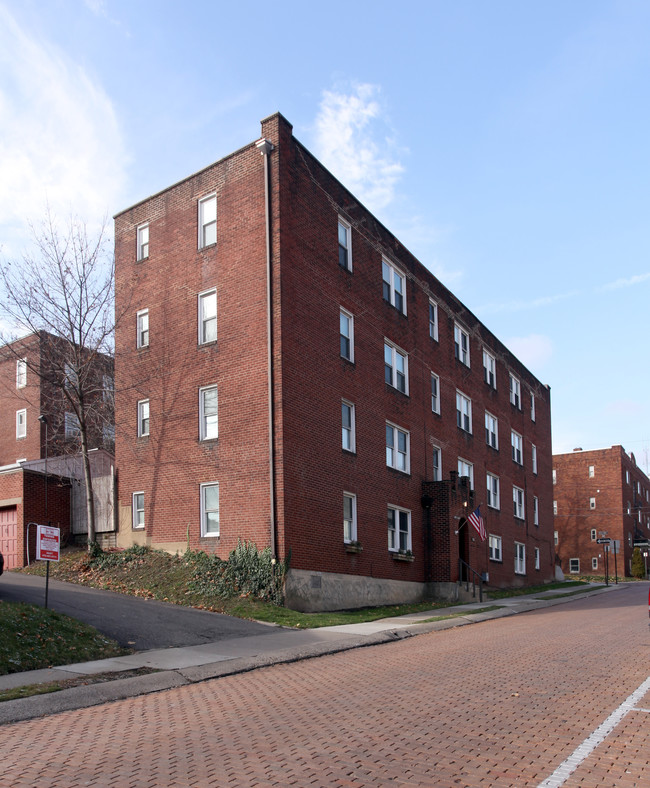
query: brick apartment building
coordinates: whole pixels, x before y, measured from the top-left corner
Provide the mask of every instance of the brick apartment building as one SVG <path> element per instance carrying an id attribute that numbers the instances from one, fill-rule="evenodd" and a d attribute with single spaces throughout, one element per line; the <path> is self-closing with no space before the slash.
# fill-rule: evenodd
<path id="1" fill-rule="evenodd" d="M 415 599 L 427 592 L 454 593 L 460 558 L 498 587 L 550 581 L 554 575 L 551 461 L 550 393 L 466 307 L 448 290 L 293 137 L 291 125 L 278 113 L 262 121 L 262 138 L 115 216 L 117 310 L 130 302 L 133 316 L 119 325 L 116 334 L 116 459 L 119 470 L 120 544 L 144 543 L 170 550 L 202 549 L 226 558 L 239 540 L 251 540 L 281 559 L 291 555 L 286 591 L 288 605 L 302 610 L 331 609 Z M 489 538 L 483 542 L 465 518 L 480 505 Z"/>
<path id="2" fill-rule="evenodd" d="M 64 468 L 61 458 L 79 453 L 79 427 L 76 418 L 67 404 L 59 383 L 65 377 L 65 340 L 46 332 L 39 332 L 0 348 L 0 550 L 5 557 L 7 569 L 25 565 L 28 552 L 27 526 L 30 522 L 43 523 L 47 521 L 61 528 L 64 541 L 71 535 L 71 505 L 72 475 L 60 472 Z M 95 390 L 89 398 L 89 443 L 91 448 L 106 448 L 112 452 L 114 439 L 113 424 L 113 360 L 101 355 L 92 366 L 92 374 L 96 380 Z M 50 460 L 48 471 L 38 462 L 46 457 Z M 112 516 L 106 525 L 113 530 Z"/>
<path id="3" fill-rule="evenodd" d="M 650 535 L 650 480 L 638 466 L 633 453 L 628 454 L 620 444 L 610 448 L 588 451 L 577 449 L 572 452 L 553 456 L 553 490 L 557 557 L 564 574 L 605 575 L 605 545 L 597 543 L 599 538 L 609 538 L 613 541 L 609 551 L 609 573 L 630 576 L 631 559 L 635 544 L 647 548 Z M 618 555 L 614 556 L 614 540 Z"/>

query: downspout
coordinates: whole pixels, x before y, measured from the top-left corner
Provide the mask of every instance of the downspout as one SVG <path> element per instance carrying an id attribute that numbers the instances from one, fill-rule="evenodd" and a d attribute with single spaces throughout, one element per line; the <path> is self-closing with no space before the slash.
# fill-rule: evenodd
<path id="1" fill-rule="evenodd" d="M 267 296 L 267 374 L 268 396 L 268 426 L 269 460 L 270 502 L 270 542 L 272 559 L 277 559 L 276 540 L 275 495 L 274 433 L 273 363 L 272 332 L 272 288 L 271 265 L 271 233 L 269 156 L 274 147 L 270 141 L 264 138 L 255 143 L 264 160 L 265 216 L 266 238 L 266 274 Z"/>

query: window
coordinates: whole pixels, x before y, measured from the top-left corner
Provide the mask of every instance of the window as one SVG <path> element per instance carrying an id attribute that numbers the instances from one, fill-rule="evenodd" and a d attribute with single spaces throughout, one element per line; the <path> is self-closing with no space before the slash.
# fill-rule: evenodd
<path id="1" fill-rule="evenodd" d="M 349 224 L 339 217 L 338 222 L 338 238 L 339 260 L 339 265 L 346 270 L 351 271 L 352 267 L 351 240 L 351 228 Z"/>
<path id="2" fill-rule="evenodd" d="M 626 484 L 630 485 L 630 475 L 628 470 L 625 471 L 625 476 Z"/>
<path id="3" fill-rule="evenodd" d="M 540 568 L 540 550 L 537 546 L 534 549 L 534 566 L 535 570 L 539 570 Z"/>
<path id="4" fill-rule="evenodd" d="M 513 512 L 515 517 L 520 519 L 524 519 L 524 490 L 513 485 Z"/>
<path id="5" fill-rule="evenodd" d="M 356 505 L 356 495 L 347 492 L 343 494 L 343 522 L 344 542 L 348 543 L 357 541 L 357 528 Z"/>
<path id="6" fill-rule="evenodd" d="M 458 464 L 457 468 L 459 477 L 466 477 L 469 479 L 470 489 L 474 490 L 473 464 L 461 458 L 458 458 Z"/>
<path id="7" fill-rule="evenodd" d="M 539 504 L 538 499 L 535 495 L 533 498 L 533 523 L 535 526 L 539 526 Z"/>
<path id="8" fill-rule="evenodd" d="M 558 513 L 557 501 L 555 499 L 553 502 L 553 513 L 556 517 Z"/>
<path id="9" fill-rule="evenodd" d="M 219 483 L 206 483 L 200 485 L 201 525 L 201 537 L 218 537 L 220 534 L 219 511 Z"/>
<path id="10" fill-rule="evenodd" d="M 18 359 L 16 363 L 16 388 L 20 389 L 26 387 L 27 377 L 27 363 L 26 359 Z"/>
<path id="11" fill-rule="evenodd" d="M 406 286 L 406 280 L 404 275 L 400 272 L 390 263 L 382 259 L 383 294 L 383 298 L 396 308 L 402 313 L 406 314 L 406 302 L 405 298 Z"/>
<path id="12" fill-rule="evenodd" d="M 596 501 L 595 497 L 590 497 L 589 502 L 589 506 L 592 510 L 596 508 Z"/>
<path id="13" fill-rule="evenodd" d="M 491 473 L 487 473 L 487 505 L 492 508 L 496 509 L 500 509 L 500 491 L 499 478 Z"/>
<path id="14" fill-rule="evenodd" d="M 385 375 L 385 382 L 405 394 L 408 394 L 408 355 L 399 349 L 391 343 L 385 340 L 384 347 Z"/>
<path id="15" fill-rule="evenodd" d="M 132 498 L 132 525 L 133 529 L 143 529 L 145 525 L 144 498 L 144 492 L 134 492 Z"/>
<path id="16" fill-rule="evenodd" d="M 434 446 L 433 448 L 432 467 L 432 471 L 433 481 L 442 481 L 442 471 L 441 448 Z"/>
<path id="17" fill-rule="evenodd" d="M 471 400 L 457 390 L 456 395 L 457 421 L 457 426 L 467 432 L 472 433 L 472 415 Z"/>
<path id="18" fill-rule="evenodd" d="M 136 259 L 139 261 L 146 259 L 149 255 L 149 224 L 145 224 L 138 227 L 136 231 L 137 239 Z"/>
<path id="19" fill-rule="evenodd" d="M 510 402 L 516 407 L 520 409 L 521 407 L 520 382 L 517 378 L 510 374 Z"/>
<path id="20" fill-rule="evenodd" d="M 430 299 L 429 302 L 429 333 L 431 338 L 438 341 L 438 307 L 436 303 Z"/>
<path id="21" fill-rule="evenodd" d="M 532 445 L 532 470 L 534 474 L 538 474 L 537 463 L 537 449 L 535 445 Z"/>
<path id="22" fill-rule="evenodd" d="M 485 348 L 483 351 L 483 356 L 484 378 L 486 383 L 492 388 L 496 389 L 496 360 Z"/>
<path id="23" fill-rule="evenodd" d="M 431 404 L 432 412 L 439 414 L 440 412 L 440 385 L 439 376 L 432 372 L 431 373 Z"/>
<path id="24" fill-rule="evenodd" d="M 512 457 L 513 461 L 521 465 L 522 463 L 522 436 L 515 432 L 516 431 L 511 431 L 511 437 Z"/>
<path id="25" fill-rule="evenodd" d="M 355 406 L 351 403 L 344 400 L 342 402 L 342 448 L 347 451 L 355 452 Z"/>
<path id="26" fill-rule="evenodd" d="M 137 413 L 138 417 L 137 432 L 138 437 L 144 437 L 149 435 L 149 399 L 138 401 L 137 406 Z"/>
<path id="27" fill-rule="evenodd" d="M 77 386 L 78 382 L 78 378 L 77 373 L 72 365 L 66 362 L 64 365 L 64 385 L 66 389 L 71 389 Z"/>
<path id="28" fill-rule="evenodd" d="M 559 534 L 557 530 L 555 530 L 554 533 L 554 545 L 557 546 L 558 546 L 559 542 Z"/>
<path id="29" fill-rule="evenodd" d="M 341 357 L 351 362 L 354 362 L 354 322 L 352 314 L 341 308 L 340 311 L 340 353 Z"/>
<path id="30" fill-rule="evenodd" d="M 144 309 L 136 312 L 136 323 L 137 327 L 136 342 L 137 348 L 149 347 L 149 309 Z"/>
<path id="31" fill-rule="evenodd" d="M 531 391 L 530 398 L 530 412 L 531 420 L 534 422 L 536 419 L 536 409 L 535 396 Z"/>
<path id="32" fill-rule="evenodd" d="M 16 411 L 16 439 L 26 438 L 26 409 L 23 409 Z"/>
<path id="33" fill-rule="evenodd" d="M 470 358 L 469 333 L 458 324 L 455 324 L 454 329 L 455 358 L 468 367 L 470 366 Z"/>
<path id="34" fill-rule="evenodd" d="M 392 424 L 386 423 L 386 462 L 387 466 L 406 473 L 410 473 L 409 441 L 410 439 L 409 433 Z"/>
<path id="35" fill-rule="evenodd" d="M 216 385 L 205 387 L 199 389 L 199 411 L 200 441 L 211 440 L 218 438 L 218 389 Z"/>
<path id="36" fill-rule="evenodd" d="M 498 422 L 496 417 L 486 411 L 485 414 L 485 429 L 486 443 L 494 449 L 498 449 Z"/>
<path id="37" fill-rule="evenodd" d="M 525 575 L 526 571 L 525 562 L 525 545 L 521 543 L 515 542 L 515 566 L 514 568 L 515 574 Z"/>
<path id="38" fill-rule="evenodd" d="M 552 472 L 552 481 L 554 485 L 557 483 L 557 473 L 556 469 L 553 469 Z"/>
<path id="39" fill-rule="evenodd" d="M 598 570 L 598 557 L 592 557 L 592 570 Z"/>
<path id="40" fill-rule="evenodd" d="M 411 550 L 411 511 L 392 506 L 388 506 L 388 550 L 394 552 L 405 552 Z"/>
<path id="41" fill-rule="evenodd" d="M 198 207 L 198 224 L 199 228 L 198 243 L 199 249 L 216 243 L 217 237 L 217 216 L 216 212 L 217 206 L 216 195 L 214 194 L 199 200 Z"/>
<path id="42" fill-rule="evenodd" d="M 596 541 L 597 539 L 597 529 L 591 529 L 590 535 L 591 541 Z"/>
<path id="43" fill-rule="evenodd" d="M 212 289 L 198 295 L 199 344 L 205 344 L 217 340 L 217 296 L 216 289 Z"/>
<path id="44" fill-rule="evenodd" d="M 571 558 L 569 561 L 569 570 L 571 574 L 579 574 L 580 570 L 580 558 Z"/>
<path id="45" fill-rule="evenodd" d="M 64 418 L 64 429 L 65 439 L 73 439 L 79 437 L 81 432 L 78 416 L 74 413 L 66 412 Z"/>
<path id="46" fill-rule="evenodd" d="M 502 562 L 502 537 L 493 535 L 490 534 L 488 538 L 489 554 L 489 559 L 493 561 Z"/>
<path id="47" fill-rule="evenodd" d="M 113 404 L 114 400 L 114 380 L 112 376 L 108 375 L 102 375 L 102 398 L 104 402 L 109 404 Z"/>

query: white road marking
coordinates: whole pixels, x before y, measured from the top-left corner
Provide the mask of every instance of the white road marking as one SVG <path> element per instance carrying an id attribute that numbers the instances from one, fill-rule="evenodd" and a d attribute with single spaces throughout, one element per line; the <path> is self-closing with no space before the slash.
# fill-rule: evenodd
<path id="1" fill-rule="evenodd" d="M 635 705 L 650 689 L 650 676 L 594 731 L 594 732 L 577 747 L 574 751 L 555 771 L 551 776 L 538 785 L 538 788 L 560 788 L 570 776 L 594 750 L 616 727 L 630 711 L 634 710 Z"/>

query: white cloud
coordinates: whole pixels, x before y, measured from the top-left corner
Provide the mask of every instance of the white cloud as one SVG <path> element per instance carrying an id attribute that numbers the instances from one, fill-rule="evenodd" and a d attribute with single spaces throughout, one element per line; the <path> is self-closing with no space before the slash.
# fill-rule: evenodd
<path id="1" fill-rule="evenodd" d="M 483 314 L 507 312 L 525 311 L 530 309 L 550 306 L 558 302 L 582 295 L 578 290 L 558 294 L 540 297 L 526 301 L 522 300 L 513 301 L 502 303 L 490 303 L 482 305 L 477 311 Z"/>
<path id="2" fill-rule="evenodd" d="M 28 221 L 38 223 L 47 203 L 54 216 L 66 217 L 74 213 L 92 225 L 100 222 L 115 209 L 125 178 L 124 168 L 126 163 L 121 132 L 111 101 L 101 87 L 88 74 L 61 51 L 32 37 L 29 31 L 21 27 L 5 7 L 0 5 L 0 182 L 0 217 L 5 253 L 17 253 L 24 242 Z"/>
<path id="3" fill-rule="evenodd" d="M 345 92 L 334 90 L 324 91 L 315 124 L 315 154 L 353 193 L 355 193 L 373 213 L 385 207 L 393 200 L 395 187 L 404 169 L 398 160 L 395 142 L 386 131 L 387 122 L 385 113 L 380 101 L 380 87 L 369 84 L 355 84 Z"/>
<path id="4" fill-rule="evenodd" d="M 504 343 L 526 367 L 532 370 L 538 370 L 544 367 L 551 358 L 553 354 L 553 349 L 551 340 L 547 336 L 536 334 L 532 334 L 525 337 L 512 337 L 508 339 Z"/>
<path id="5" fill-rule="evenodd" d="M 645 273 L 643 274 L 637 275 L 627 278 L 621 278 L 610 283 L 603 285 L 600 290 L 605 291 L 609 291 L 637 285 L 646 281 L 650 280 L 650 273 Z"/>

